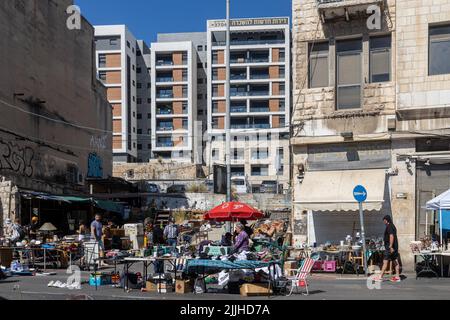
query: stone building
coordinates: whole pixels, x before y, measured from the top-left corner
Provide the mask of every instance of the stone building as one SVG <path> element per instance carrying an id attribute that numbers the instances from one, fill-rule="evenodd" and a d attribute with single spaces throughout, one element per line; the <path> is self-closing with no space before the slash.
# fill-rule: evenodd
<path id="1" fill-rule="evenodd" d="M 66 22 L 74 17 L 65 11 L 73 4 L 73 0 L 62 0 L 57 2 L 48 0 L 0 1 L 0 4 L 0 110 L 0 226 L 5 218 L 21 217 L 21 194 L 23 190 L 61 195 L 66 194 L 82 194 L 88 191 L 86 179 L 101 179 L 112 175 L 112 137 L 111 133 L 112 115 L 111 107 L 106 100 L 106 90 L 96 77 L 94 54 L 94 29 L 82 16 L 80 20 L 80 29 L 69 29 Z"/>
<path id="2" fill-rule="evenodd" d="M 383 235 L 382 216 L 391 214 L 397 226 L 403 265 L 411 270 L 413 258 L 409 249 L 409 242 L 437 230 L 432 213 L 427 216 L 422 208 L 425 202 L 450 187 L 449 170 L 450 141 L 448 137 L 450 102 L 450 63 L 448 57 L 450 46 L 450 1 L 370 0 L 293 0 L 293 112 L 292 129 L 294 204 L 294 237 L 296 242 L 323 243 L 329 241 L 336 242 L 360 231 L 357 203 L 353 200 L 352 191 L 357 184 L 363 184 L 368 191 L 368 201 L 364 204 L 366 237 L 378 237 Z"/>

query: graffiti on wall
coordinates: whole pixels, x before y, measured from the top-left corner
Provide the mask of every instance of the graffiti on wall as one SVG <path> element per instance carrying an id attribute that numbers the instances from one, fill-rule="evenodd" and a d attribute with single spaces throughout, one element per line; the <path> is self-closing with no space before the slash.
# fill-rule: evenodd
<path id="1" fill-rule="evenodd" d="M 34 171 L 32 161 L 34 157 L 34 152 L 32 148 L 26 147 L 22 147 L 12 142 L 5 142 L 0 139 L 0 170 L 5 170 L 12 171 L 18 174 L 30 177 L 32 176 Z"/>
<path id="2" fill-rule="evenodd" d="M 104 136 L 91 136 L 90 142 L 90 146 L 93 150 L 102 151 L 100 150 L 105 150 L 107 147 L 107 142 L 108 136 L 106 135 L 102 135 Z"/>
<path id="3" fill-rule="evenodd" d="M 90 153 L 88 159 L 88 172 L 87 177 L 90 178 L 102 178 L 103 176 L 103 172 L 102 159 L 95 153 Z"/>

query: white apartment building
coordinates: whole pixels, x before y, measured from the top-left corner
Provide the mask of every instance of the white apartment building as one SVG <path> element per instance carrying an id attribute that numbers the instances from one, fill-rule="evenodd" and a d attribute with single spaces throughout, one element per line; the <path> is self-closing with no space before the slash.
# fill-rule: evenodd
<path id="1" fill-rule="evenodd" d="M 181 41 L 179 42 L 170 42 L 152 43 L 151 48 L 151 94 L 152 98 L 151 105 L 152 158 L 158 158 L 197 163 L 197 157 L 194 157 L 194 130 L 197 113 L 197 58 L 192 41 Z"/>
<path id="2" fill-rule="evenodd" d="M 107 94 L 108 100 L 113 108 L 113 162 L 135 162 L 137 157 L 137 125 L 136 114 L 137 110 L 136 71 L 136 60 L 137 44 L 136 39 L 131 33 L 125 25 L 112 25 L 108 26 L 95 26 L 96 58 L 96 64 L 99 78 L 107 88 Z"/>
<path id="3" fill-rule="evenodd" d="M 231 20 L 231 70 L 230 74 L 231 82 L 230 87 L 231 131 L 232 143 L 231 147 L 232 175 L 233 182 L 238 176 L 241 184 L 244 176 L 248 192 L 257 192 L 262 191 L 261 185 L 275 185 L 279 191 L 288 189 L 290 176 L 289 170 L 290 156 L 289 143 L 290 127 L 290 58 L 290 18 L 262 18 Z M 226 39 L 226 20 L 209 20 L 207 24 L 207 40 L 208 56 L 207 63 L 208 89 L 207 93 L 208 99 L 207 111 L 208 119 L 208 141 L 205 155 L 206 161 L 210 166 L 214 164 L 224 164 L 226 160 L 225 149 L 225 125 L 226 99 L 225 95 L 226 69 L 225 51 Z"/>

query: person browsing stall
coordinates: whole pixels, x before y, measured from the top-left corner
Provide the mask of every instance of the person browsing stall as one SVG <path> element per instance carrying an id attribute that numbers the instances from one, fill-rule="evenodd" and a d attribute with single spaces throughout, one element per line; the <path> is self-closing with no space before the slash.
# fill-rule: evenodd
<path id="1" fill-rule="evenodd" d="M 244 225 L 240 223 L 238 223 L 235 228 L 235 232 L 237 235 L 236 234 L 235 242 L 233 248 L 233 253 L 239 253 L 250 250 L 249 249 L 249 237 L 247 233 L 246 233 L 244 229 Z"/>
<path id="2" fill-rule="evenodd" d="M 167 241 L 167 244 L 170 246 L 175 246 L 177 245 L 178 231 L 178 226 L 174 224 L 174 220 L 173 218 L 169 220 L 169 224 L 164 228 L 164 237 Z"/>

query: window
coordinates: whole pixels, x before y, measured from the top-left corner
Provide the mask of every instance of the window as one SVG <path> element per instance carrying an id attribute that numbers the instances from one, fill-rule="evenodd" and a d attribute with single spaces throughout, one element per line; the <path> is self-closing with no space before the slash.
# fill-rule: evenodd
<path id="1" fill-rule="evenodd" d="M 198 84 L 203 84 L 203 79 L 201 78 L 200 77 L 197 81 Z"/>
<path id="2" fill-rule="evenodd" d="M 362 64 L 362 42 L 361 38 L 356 40 L 350 40 L 338 41 L 336 46 L 337 56 L 336 66 L 337 70 L 336 72 L 337 80 L 337 109 L 352 109 L 361 107 Z"/>
<path id="3" fill-rule="evenodd" d="M 198 100 L 200 100 L 204 97 L 203 96 L 202 94 L 198 94 L 197 97 Z"/>
<path id="4" fill-rule="evenodd" d="M 151 144 L 148 144 L 147 147 L 147 149 L 151 150 Z"/>
<path id="5" fill-rule="evenodd" d="M 138 56 L 142 56 L 142 52 L 138 49 L 136 52 L 137 57 Z"/>
<path id="6" fill-rule="evenodd" d="M 251 169 L 251 175 L 254 176 L 268 176 L 268 165 L 263 165 L 261 166 L 252 166 Z"/>
<path id="7" fill-rule="evenodd" d="M 148 89 L 151 88 L 151 83 L 147 83 L 147 87 Z"/>
<path id="8" fill-rule="evenodd" d="M 147 98 L 147 103 L 151 103 L 151 98 Z"/>
<path id="9" fill-rule="evenodd" d="M 370 83 L 381 82 L 386 82 L 391 80 L 391 35 L 387 36 L 379 37 L 374 37 L 370 39 Z"/>
<path id="10" fill-rule="evenodd" d="M 116 38 L 111 38 L 110 41 L 110 45 L 112 46 L 116 46 L 118 43 L 118 39 Z"/>
<path id="11" fill-rule="evenodd" d="M 285 50 L 283 47 L 281 50 L 280 48 L 279 55 L 279 60 L 280 62 L 284 62 L 285 60 Z"/>
<path id="12" fill-rule="evenodd" d="M 138 135 L 142 135 L 142 129 L 137 129 L 137 133 Z M 138 119 L 139 119 L 139 118 L 138 117 Z"/>
<path id="13" fill-rule="evenodd" d="M 99 79 L 105 81 L 106 81 L 106 77 L 107 75 L 106 71 L 100 71 L 99 74 Z"/>
<path id="14" fill-rule="evenodd" d="M 142 144 L 137 144 L 137 148 L 138 150 L 142 150 Z"/>
<path id="15" fill-rule="evenodd" d="M 214 51 L 212 54 L 212 63 L 214 64 L 218 64 L 218 51 Z"/>
<path id="16" fill-rule="evenodd" d="M 151 119 L 151 113 L 147 113 L 147 119 Z"/>
<path id="17" fill-rule="evenodd" d="M 138 67 L 136 70 L 137 73 L 141 73 L 142 71 L 141 67 Z"/>
<path id="18" fill-rule="evenodd" d="M 138 82 L 137 84 L 137 88 L 140 89 L 142 88 L 142 83 Z"/>
<path id="19" fill-rule="evenodd" d="M 136 100 L 135 96 L 133 96 L 133 102 L 137 101 Z"/>
<path id="20" fill-rule="evenodd" d="M 215 68 L 212 70 L 212 74 L 213 80 L 218 80 L 218 70 L 219 69 Z"/>
<path id="21" fill-rule="evenodd" d="M 218 149 L 214 149 L 213 148 L 212 153 L 211 157 L 212 155 L 212 160 L 218 160 L 219 158 L 219 151 Z"/>
<path id="22" fill-rule="evenodd" d="M 136 86 L 136 84 L 135 80 L 132 80 L 132 85 L 135 86 Z"/>
<path id="23" fill-rule="evenodd" d="M 203 68 L 203 65 L 200 61 L 197 65 L 197 68 Z"/>
<path id="24" fill-rule="evenodd" d="M 325 87 L 329 86 L 329 64 L 328 60 L 329 50 L 329 43 L 311 43 L 309 46 L 309 50 L 310 54 L 309 59 L 309 88 L 316 88 Z"/>
<path id="25" fill-rule="evenodd" d="M 203 52 L 203 46 L 202 45 L 198 45 L 197 47 L 197 51 L 201 52 L 202 50 Z"/>
<path id="26" fill-rule="evenodd" d="M 129 41 L 127 41 L 127 46 L 129 49 L 131 45 Z"/>
<path id="27" fill-rule="evenodd" d="M 132 70 L 135 71 L 135 65 L 132 65 Z"/>
<path id="28" fill-rule="evenodd" d="M 445 26 L 434 26 L 429 28 L 429 75 L 450 74 L 450 24 Z"/>
<path id="29" fill-rule="evenodd" d="M 99 67 L 105 67 L 106 65 L 106 54 L 99 54 L 98 58 L 99 60 Z"/>
<path id="30" fill-rule="evenodd" d="M 137 119 L 142 119 L 142 114 L 140 113 L 137 114 Z M 138 100 L 139 100 L 139 99 L 138 98 Z"/>

